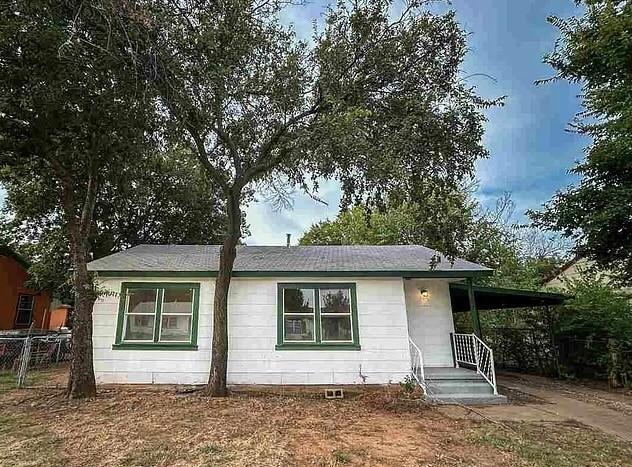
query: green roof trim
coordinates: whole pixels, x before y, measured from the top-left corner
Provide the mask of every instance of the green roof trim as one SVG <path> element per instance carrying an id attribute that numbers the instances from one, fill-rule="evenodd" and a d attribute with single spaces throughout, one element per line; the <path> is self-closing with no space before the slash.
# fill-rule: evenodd
<path id="1" fill-rule="evenodd" d="M 572 296 L 559 293 L 538 291 L 526 290 L 509 288 L 505 288 L 481 286 L 473 286 L 472 289 L 476 292 L 483 292 L 493 294 L 503 294 L 501 295 L 509 294 L 517 296 L 531 297 L 536 298 L 551 299 L 566 300 Z M 468 290 L 468 284 L 452 283 L 449 287 L 459 289 Z"/>
<path id="2" fill-rule="evenodd" d="M 451 283 L 449 287 L 452 307 L 453 312 L 461 312 L 470 310 L 473 302 L 475 306 L 477 310 L 494 310 L 524 308 L 561 305 L 569 296 L 557 293 L 529 290 L 479 286 L 472 286 L 471 291 L 474 297 L 473 301 L 470 295 L 470 290 L 467 284 L 459 283 Z"/>
<path id="3" fill-rule="evenodd" d="M 232 277 L 238 278 L 243 277 L 392 277 L 415 278 L 462 278 L 488 276 L 493 274 L 493 270 L 438 270 L 426 271 L 392 270 L 385 271 L 371 270 L 363 271 L 233 271 Z M 189 278 L 202 277 L 217 277 L 217 271 L 135 271 L 113 270 L 111 271 L 94 271 L 98 277 L 185 277 Z"/>

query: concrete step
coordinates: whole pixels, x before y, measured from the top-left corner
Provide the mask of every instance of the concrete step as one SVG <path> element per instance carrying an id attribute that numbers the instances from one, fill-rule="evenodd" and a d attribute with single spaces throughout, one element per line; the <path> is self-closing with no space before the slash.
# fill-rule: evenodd
<path id="1" fill-rule="evenodd" d="M 462 368 L 429 367 L 425 367 L 424 370 L 425 378 L 433 380 L 461 380 L 484 381 L 484 377 L 473 370 Z"/>
<path id="2" fill-rule="evenodd" d="M 493 394 L 493 389 L 486 381 L 482 380 L 434 380 L 426 379 L 426 385 L 428 393 L 433 394 L 440 394 L 444 395 L 455 394 L 474 394 L 489 395 Z"/>
<path id="3" fill-rule="evenodd" d="M 475 406 L 478 405 L 500 405 L 508 403 L 505 395 L 488 395 L 476 394 L 460 393 L 462 394 L 438 395 L 428 397 L 433 403 L 445 405 L 458 404 Z"/>

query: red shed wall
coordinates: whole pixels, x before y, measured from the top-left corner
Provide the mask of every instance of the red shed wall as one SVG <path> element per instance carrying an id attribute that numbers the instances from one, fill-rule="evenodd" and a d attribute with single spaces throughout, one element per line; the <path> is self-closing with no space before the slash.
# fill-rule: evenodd
<path id="1" fill-rule="evenodd" d="M 50 296 L 47 292 L 37 293 L 35 291 L 24 287 L 24 282 L 28 279 L 28 275 L 24 267 L 13 258 L 5 256 L 0 256 L 0 330 L 9 330 L 15 328 L 15 316 L 17 308 L 18 296 L 21 294 L 34 295 L 34 307 L 32 316 L 33 326 L 36 329 L 47 329 L 50 316 Z"/>

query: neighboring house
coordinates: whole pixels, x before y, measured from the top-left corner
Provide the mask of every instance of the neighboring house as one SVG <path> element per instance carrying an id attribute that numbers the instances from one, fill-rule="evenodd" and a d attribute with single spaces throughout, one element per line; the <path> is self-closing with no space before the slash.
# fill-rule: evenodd
<path id="1" fill-rule="evenodd" d="M 475 295 L 485 291 L 471 286 L 472 277 L 491 274 L 492 270 L 467 261 L 442 258 L 435 267 L 438 252 L 421 246 L 299 246 L 285 247 L 239 246 L 230 288 L 228 318 L 229 335 L 228 384 L 288 384 L 311 385 L 376 384 L 399 382 L 412 375 L 429 392 L 466 400 L 469 396 L 497 400 L 492 353 L 475 335 L 454 335 L 451 283 L 457 286 L 456 308 L 473 310 L 472 318 L 476 319 Z M 142 245 L 89 263 L 89 270 L 96 272 L 101 285 L 108 293 L 99 298 L 94 308 L 94 370 L 99 383 L 156 383 L 199 384 L 207 382 L 211 356 L 214 280 L 218 266 L 219 246 Z M 485 298 L 488 307 L 494 306 L 494 297 L 504 297 L 502 289 L 494 289 Z M 541 300 L 530 293 L 528 300 Z"/>
<path id="2" fill-rule="evenodd" d="M 597 279 L 602 283 L 609 284 L 613 282 L 613 273 L 602 269 L 598 268 L 595 262 L 579 255 L 572 259 L 563 265 L 557 270 L 544 282 L 543 287 L 550 289 L 557 289 L 564 290 L 568 288 L 568 282 L 579 279 L 583 277 L 593 277 Z M 620 289 L 627 293 L 632 294 L 632 287 L 624 287 Z"/>
<path id="3" fill-rule="evenodd" d="M 51 306 L 51 309 L 49 323 L 49 329 L 59 331 L 69 327 L 70 321 L 70 314 L 73 308 L 69 305 L 66 305 L 56 300 Z"/>
<path id="4" fill-rule="evenodd" d="M 50 314 L 51 297 L 49 293 L 35 290 L 25 287 L 25 283 L 28 279 L 27 269 L 28 265 L 26 261 L 11 249 L 5 246 L 0 246 L 0 330 L 27 329 L 32 325 L 33 329 L 48 329 Z"/>

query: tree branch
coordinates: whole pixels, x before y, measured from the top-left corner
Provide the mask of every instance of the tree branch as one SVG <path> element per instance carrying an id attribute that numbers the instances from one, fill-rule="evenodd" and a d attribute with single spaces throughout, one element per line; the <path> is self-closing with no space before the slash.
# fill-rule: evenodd
<path id="1" fill-rule="evenodd" d="M 299 123 L 306 118 L 316 114 L 322 110 L 321 104 L 323 99 L 319 98 L 313 106 L 289 119 L 287 122 L 276 130 L 262 147 L 260 151 L 259 156 L 253 165 L 248 168 L 244 173 L 243 178 L 244 185 L 275 165 L 279 158 L 270 158 L 274 148 L 281 139 L 289 130 L 293 126 Z"/>
<path id="2" fill-rule="evenodd" d="M 229 194 L 229 185 L 222 172 L 216 169 L 210 162 L 203 139 L 194 127 L 190 123 L 186 123 L 187 129 L 194 143 L 193 149 L 198 159 L 214 182 L 218 184 L 221 187 L 225 194 Z M 213 151 L 214 152 L 216 150 L 217 146 Z"/>
<path id="3" fill-rule="evenodd" d="M 217 105 L 215 109 L 215 124 L 213 128 L 218 137 L 225 145 L 229 152 L 235 168 L 236 178 L 241 176 L 243 169 L 241 159 L 239 155 L 239 152 L 232 139 L 225 131 L 223 124 L 221 105 Z"/>
<path id="4" fill-rule="evenodd" d="M 98 191 L 97 166 L 91 158 L 86 195 L 83 204 L 79 224 L 79 231 L 82 241 L 86 242 L 92 225 L 93 213 Z"/>

